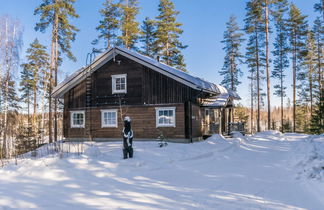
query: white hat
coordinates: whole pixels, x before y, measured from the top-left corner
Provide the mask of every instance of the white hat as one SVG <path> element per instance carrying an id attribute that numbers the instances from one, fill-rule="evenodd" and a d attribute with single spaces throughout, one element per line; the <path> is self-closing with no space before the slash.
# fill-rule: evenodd
<path id="1" fill-rule="evenodd" d="M 130 122 L 131 120 L 132 119 L 128 116 L 127 115 L 124 119 L 124 121 L 126 121 Z"/>

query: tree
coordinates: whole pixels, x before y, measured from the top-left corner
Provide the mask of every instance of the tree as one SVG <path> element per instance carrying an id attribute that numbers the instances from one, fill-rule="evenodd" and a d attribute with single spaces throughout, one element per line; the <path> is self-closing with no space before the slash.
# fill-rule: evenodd
<path id="1" fill-rule="evenodd" d="M 249 70 L 251 73 L 251 101 L 253 97 L 253 80 L 257 81 L 256 82 L 257 106 L 257 131 L 260 132 L 260 116 L 261 94 L 261 90 L 262 90 L 260 82 L 263 78 L 263 73 L 265 72 L 261 68 L 265 66 L 265 56 L 264 54 L 265 38 L 264 36 L 265 26 L 262 15 L 262 8 L 263 6 L 261 1 L 256 0 L 252 0 L 247 3 L 246 8 L 247 12 L 245 20 L 245 29 L 246 33 L 250 36 L 247 46 L 246 59 L 246 63 L 248 64 Z M 251 102 L 251 107 L 253 104 Z"/>
<path id="2" fill-rule="evenodd" d="M 52 26 L 51 45 L 51 58 L 50 67 L 49 90 L 49 118 L 52 119 L 52 99 L 51 95 L 53 87 L 57 85 L 59 57 L 60 54 L 66 54 L 68 58 L 74 61 L 76 60 L 71 51 L 71 44 L 75 39 L 76 33 L 78 30 L 75 26 L 71 25 L 69 19 L 72 18 L 79 18 L 73 6 L 75 0 L 42 0 L 41 5 L 34 10 L 34 15 L 40 15 L 40 21 L 36 25 L 35 30 L 43 32 L 50 26 Z M 54 141 L 57 141 L 57 101 L 55 98 L 54 103 Z M 51 143 L 53 141 L 52 136 L 52 123 L 49 119 L 49 140 Z M 53 73 L 54 75 L 54 82 L 53 79 Z"/>
<path id="3" fill-rule="evenodd" d="M 41 74 L 48 69 L 49 65 L 49 56 L 46 51 L 46 47 L 40 44 L 37 38 L 30 45 L 26 52 L 27 62 L 23 64 L 22 65 L 23 68 L 22 77 L 26 77 L 26 80 L 22 80 L 23 84 L 21 85 L 28 85 L 24 87 L 21 88 L 27 91 L 30 91 L 25 88 L 31 88 L 31 92 L 33 93 L 33 126 L 35 129 L 36 125 L 37 109 L 38 99 L 38 95 L 40 88 L 40 84 Z"/>
<path id="4" fill-rule="evenodd" d="M 159 14 L 156 18 L 157 22 L 156 41 L 155 42 L 156 50 L 162 62 L 166 63 L 168 65 L 173 66 L 183 71 L 186 71 L 185 66 L 184 57 L 180 51 L 184 49 L 188 46 L 183 45 L 179 38 L 183 31 L 181 28 L 182 24 L 176 21 L 176 16 L 180 13 L 177 11 L 175 11 L 175 7 L 172 1 L 168 0 L 160 0 L 158 8 Z"/>
<path id="5" fill-rule="evenodd" d="M 135 44 L 137 43 L 139 35 L 139 24 L 136 20 L 136 16 L 139 12 L 138 1 L 136 0 L 121 0 L 121 2 L 119 5 L 121 12 L 121 18 L 120 29 L 122 34 L 118 37 L 121 41 L 122 45 L 129 49 L 135 49 Z"/>
<path id="6" fill-rule="evenodd" d="M 298 80 L 299 79 L 300 80 L 302 84 L 301 83 L 300 93 L 306 102 L 310 102 L 310 115 L 311 117 L 313 113 L 313 109 L 314 87 L 316 59 L 316 48 L 314 38 L 314 34 L 310 30 L 307 35 L 306 46 L 306 50 L 302 63 L 303 67 L 299 74 Z"/>
<path id="7" fill-rule="evenodd" d="M 322 17 L 324 22 L 324 0 L 319 0 L 320 2 L 315 4 L 314 7 L 315 11 L 322 12 Z"/>
<path id="8" fill-rule="evenodd" d="M 147 17 L 146 17 L 141 26 L 141 30 L 140 35 L 141 33 L 140 40 L 141 44 L 142 42 L 141 53 L 143 54 L 150 57 L 154 58 L 155 54 L 156 56 L 156 50 L 155 52 L 156 46 L 155 47 L 156 36 L 155 38 L 156 28 L 155 21 L 150 19 Z"/>
<path id="9" fill-rule="evenodd" d="M 27 66 L 23 65 L 22 66 L 23 70 L 21 72 L 21 78 L 20 87 L 22 87 L 18 90 L 21 92 L 21 101 L 27 104 L 27 120 L 29 127 L 30 125 L 30 105 L 32 102 L 32 93 L 33 89 L 32 84 L 33 74 L 31 70 Z"/>
<path id="10" fill-rule="evenodd" d="M 284 80 L 286 76 L 285 70 L 289 65 L 288 52 L 289 54 L 288 38 L 287 25 L 287 21 L 284 17 L 284 15 L 288 10 L 288 4 L 286 0 L 279 2 L 275 5 L 274 11 L 272 12 L 274 19 L 276 30 L 276 38 L 275 38 L 273 54 L 275 58 L 274 59 L 274 68 L 271 76 L 279 80 L 279 84 L 274 85 L 275 90 L 274 95 L 279 96 L 281 100 L 281 132 L 285 131 L 284 130 L 283 107 L 283 101 L 286 94 L 286 87 L 284 83 Z"/>
<path id="11" fill-rule="evenodd" d="M 318 92 L 320 92 L 324 87 L 324 75 L 323 71 L 324 55 L 324 49 L 323 51 L 324 45 L 324 29 L 323 20 L 322 22 L 318 16 L 314 22 L 313 30 L 315 42 L 316 52 L 316 66 L 317 70 L 316 75 L 317 73 Z"/>
<path id="12" fill-rule="evenodd" d="M 17 69 L 20 57 L 19 57 L 22 44 L 22 29 L 20 25 L 19 21 L 13 19 L 8 16 L 0 17 L 0 73 L 1 109 L 3 110 L 1 130 L 2 138 L 2 151 L 0 151 L 1 155 L 8 156 L 7 145 L 7 141 L 9 125 L 10 122 L 9 117 L 9 111 L 18 107 L 17 103 L 18 99 L 16 93 L 15 87 L 15 83 L 13 79 L 16 68 Z"/>
<path id="13" fill-rule="evenodd" d="M 265 39 L 266 55 L 265 60 L 266 58 L 266 71 L 267 89 L 267 105 L 268 105 L 267 109 L 268 113 L 267 114 L 267 118 L 268 130 L 272 129 L 271 128 L 271 111 L 270 92 L 270 79 L 269 60 L 269 4 L 270 6 L 269 0 L 265 0 L 264 2 L 265 16 Z"/>
<path id="14" fill-rule="evenodd" d="M 293 79 L 293 132 L 295 132 L 296 128 L 296 76 L 300 69 L 301 63 L 303 56 L 304 51 L 305 53 L 305 41 L 307 33 L 307 23 L 306 18 L 307 16 L 302 15 L 299 9 L 293 4 L 291 4 L 290 7 L 288 23 L 288 29 L 291 49 L 292 57 Z"/>
<path id="15" fill-rule="evenodd" d="M 117 32 L 117 31 L 119 27 L 119 19 L 120 17 L 119 4 L 113 3 L 113 0 L 106 0 L 103 4 L 103 9 L 100 9 L 99 12 L 101 14 L 102 20 L 99 21 L 99 25 L 95 28 L 99 33 L 98 37 L 91 43 L 94 44 L 98 44 L 99 40 L 103 39 L 105 43 L 105 48 L 107 49 L 111 47 L 112 45 L 116 44 Z"/>
<path id="16" fill-rule="evenodd" d="M 242 70 L 237 66 L 242 63 L 243 56 L 240 51 L 241 44 L 244 40 L 242 37 L 244 33 L 241 33 L 236 21 L 236 16 L 230 16 L 230 20 L 226 24 L 226 30 L 224 33 L 224 40 L 221 42 L 225 45 L 223 49 L 226 53 L 222 70 L 219 71 L 220 75 L 224 76 L 223 80 L 222 80 L 221 84 L 230 89 L 236 92 L 237 86 L 241 83 L 239 79 L 243 74 Z"/>
<path id="17" fill-rule="evenodd" d="M 324 96 L 324 89 L 321 89 L 320 95 L 319 93 L 315 111 L 314 112 L 312 116 L 311 121 L 310 131 L 315 134 L 319 134 L 324 133 Z"/>

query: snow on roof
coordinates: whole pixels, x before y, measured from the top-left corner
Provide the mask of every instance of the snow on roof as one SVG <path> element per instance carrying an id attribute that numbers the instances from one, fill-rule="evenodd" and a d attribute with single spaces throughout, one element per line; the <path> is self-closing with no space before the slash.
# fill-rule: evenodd
<path id="1" fill-rule="evenodd" d="M 202 106 L 207 107 L 216 107 L 214 108 L 222 107 L 226 107 L 229 100 L 230 95 L 227 93 L 224 93 L 220 94 L 216 96 L 209 98 L 203 100 Z"/>
<path id="2" fill-rule="evenodd" d="M 114 47 L 109 49 L 105 52 L 98 56 L 96 58 L 92 64 L 82 68 L 78 70 L 69 76 L 65 79 L 58 85 L 54 88 L 53 93 L 53 97 L 62 98 L 65 93 L 72 88 L 81 82 L 85 77 L 90 68 L 91 74 L 98 69 L 104 64 L 115 57 L 118 54 L 122 55 L 138 62 L 150 68 L 176 80 L 195 89 L 202 90 L 216 95 L 221 94 L 228 94 L 236 99 L 240 99 L 236 93 L 229 92 L 226 88 L 207 81 L 198 77 L 195 77 L 187 73 L 162 63 L 154 59 L 131 50 L 121 47 Z"/>

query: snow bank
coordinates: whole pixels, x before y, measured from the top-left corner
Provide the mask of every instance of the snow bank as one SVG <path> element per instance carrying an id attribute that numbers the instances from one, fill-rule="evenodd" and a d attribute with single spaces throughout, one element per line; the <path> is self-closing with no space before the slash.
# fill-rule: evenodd
<path id="1" fill-rule="evenodd" d="M 297 143 L 295 148 L 295 152 L 293 158 L 298 171 L 297 178 L 302 178 L 320 180 L 320 181 L 324 180 L 324 135 L 318 136 L 311 136 L 303 141 Z"/>
<path id="2" fill-rule="evenodd" d="M 320 169 L 323 158 L 323 136 L 314 136 L 295 134 L 281 134 L 277 132 L 263 132 L 253 136 L 243 136 L 234 133 L 234 138 L 225 138 L 220 135 L 214 135 L 205 141 L 197 142 L 190 144 L 168 143 L 166 147 L 159 147 L 158 142 L 134 142 L 134 159 L 122 159 L 122 142 L 94 142 L 49 144 L 37 149 L 38 156 L 25 155 L 23 160 L 18 161 L 18 165 L 10 164 L 0 169 L 0 209 L 86 209 L 263 209 L 322 209 L 324 201 L 323 196 L 323 182 L 313 181 L 314 178 L 323 180 L 323 173 Z M 296 168 L 301 172 L 300 176 L 306 177 L 304 170 L 314 175 L 304 181 L 294 179 Z M 290 157 L 295 161 L 293 165 L 289 164 Z"/>

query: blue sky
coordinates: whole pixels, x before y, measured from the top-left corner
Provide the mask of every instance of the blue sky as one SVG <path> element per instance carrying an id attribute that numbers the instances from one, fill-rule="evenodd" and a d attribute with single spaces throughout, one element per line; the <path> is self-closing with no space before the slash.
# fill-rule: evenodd
<path id="1" fill-rule="evenodd" d="M 244 26 L 243 20 L 245 13 L 246 0 L 173 0 L 177 9 L 180 13 L 177 20 L 183 24 L 182 28 L 184 32 L 181 38 L 184 44 L 190 46 L 184 52 L 187 68 L 192 75 L 201 77 L 218 84 L 222 79 L 218 72 L 222 68 L 224 55 L 222 41 L 225 28 L 225 24 L 228 20 L 230 15 L 233 14 L 237 16 L 240 27 Z M 102 7 L 103 0 L 77 0 L 75 6 L 80 18 L 72 21 L 80 30 L 73 45 L 72 51 L 77 58 L 77 62 L 73 62 L 65 59 L 60 69 L 60 80 L 80 67 L 85 65 L 87 53 L 91 51 L 92 47 L 91 42 L 98 34 L 95 30 L 100 18 L 98 11 Z M 0 15 L 7 14 L 14 18 L 19 19 L 24 29 L 24 45 L 22 51 L 22 61 L 24 58 L 24 53 L 32 41 L 37 37 L 41 43 L 50 48 L 50 33 L 42 33 L 34 31 L 34 26 L 40 17 L 32 15 L 34 10 L 40 3 L 40 0 L 0 0 Z M 137 18 L 140 23 L 146 16 L 153 18 L 158 15 L 157 7 L 160 0 L 139 0 L 141 9 Z M 308 20 L 311 24 L 315 18 L 320 14 L 314 12 L 313 5 L 320 0 L 293 0 L 293 2 L 301 9 L 302 13 L 308 15 Z M 244 73 L 242 80 L 242 84 L 238 87 L 238 92 L 242 98 L 241 103 L 248 105 L 249 101 L 247 70 L 243 64 L 242 69 Z M 279 105 L 279 100 L 276 96 L 271 96 L 274 105 Z M 288 97 L 292 98 L 291 88 L 289 87 Z M 287 71 L 288 76 L 291 77 L 291 67 Z M 291 79 L 287 78 L 287 84 L 291 85 Z M 272 86 L 276 82 L 272 79 Z M 17 73 L 17 79 L 19 79 L 18 72 Z M 244 52 L 244 46 L 241 51 Z"/>

